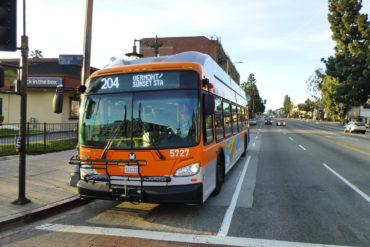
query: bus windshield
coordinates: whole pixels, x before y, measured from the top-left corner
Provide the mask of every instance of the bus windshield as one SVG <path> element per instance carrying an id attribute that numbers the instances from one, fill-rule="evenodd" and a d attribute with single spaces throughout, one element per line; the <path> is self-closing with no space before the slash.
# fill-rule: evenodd
<path id="1" fill-rule="evenodd" d="M 81 145 L 99 148 L 104 148 L 108 141 L 112 142 L 111 149 L 159 149 L 185 147 L 193 146 L 199 143 L 200 139 L 200 128 L 198 90 L 169 90 L 163 91 L 111 94 L 89 95 L 84 95 L 83 106 L 83 112 L 81 116 L 79 141 Z"/>

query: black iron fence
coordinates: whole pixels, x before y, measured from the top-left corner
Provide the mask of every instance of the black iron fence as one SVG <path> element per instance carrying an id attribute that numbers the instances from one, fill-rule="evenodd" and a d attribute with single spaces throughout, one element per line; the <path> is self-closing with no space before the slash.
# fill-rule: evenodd
<path id="1" fill-rule="evenodd" d="M 43 153 L 73 148 L 76 147 L 78 140 L 78 123 L 28 123 L 26 125 L 26 131 L 27 135 L 26 142 L 26 149 L 28 154 L 37 153 Z M 0 127 L 0 156 L 12 155 L 17 153 L 16 145 L 16 141 L 19 136 L 20 123 L 10 124 L 2 124 Z"/>

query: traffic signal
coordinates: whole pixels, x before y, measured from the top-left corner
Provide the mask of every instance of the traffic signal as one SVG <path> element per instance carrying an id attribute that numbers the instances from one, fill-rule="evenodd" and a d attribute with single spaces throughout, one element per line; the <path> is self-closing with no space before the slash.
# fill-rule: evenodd
<path id="1" fill-rule="evenodd" d="M 0 3 L 0 51 L 16 51 L 16 33 L 17 35 L 16 28 L 16 17 L 17 13 L 16 8 L 16 4 L 17 0 L 1 0 Z"/>

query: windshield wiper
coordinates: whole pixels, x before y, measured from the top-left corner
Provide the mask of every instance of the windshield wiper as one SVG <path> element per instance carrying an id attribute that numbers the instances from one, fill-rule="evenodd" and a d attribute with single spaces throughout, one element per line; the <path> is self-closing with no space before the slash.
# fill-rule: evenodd
<path id="1" fill-rule="evenodd" d="M 124 118 L 124 119 L 114 130 L 112 134 L 109 138 L 109 140 L 105 146 L 103 152 L 101 156 L 101 159 L 104 159 L 106 157 L 106 153 L 111 147 L 113 143 L 114 139 L 121 128 L 126 122 L 126 103 L 124 109 L 125 109 Z"/>
<path id="2" fill-rule="evenodd" d="M 154 141 L 151 141 L 151 143 L 160 159 L 163 160 L 165 160 L 166 159 L 164 155 L 160 152 L 159 148 Z"/>

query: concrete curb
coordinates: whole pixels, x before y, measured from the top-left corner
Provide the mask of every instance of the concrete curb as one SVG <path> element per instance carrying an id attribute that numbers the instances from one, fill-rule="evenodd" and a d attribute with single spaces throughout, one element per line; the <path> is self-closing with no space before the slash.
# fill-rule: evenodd
<path id="1" fill-rule="evenodd" d="M 0 218 L 0 230 L 15 227 L 22 223 L 27 223 L 47 217 L 51 214 L 58 213 L 62 210 L 66 210 L 70 208 L 82 205 L 87 203 L 92 200 L 80 199 L 80 195 L 76 195 L 69 198 L 56 202 L 31 210 L 6 217 Z"/>

